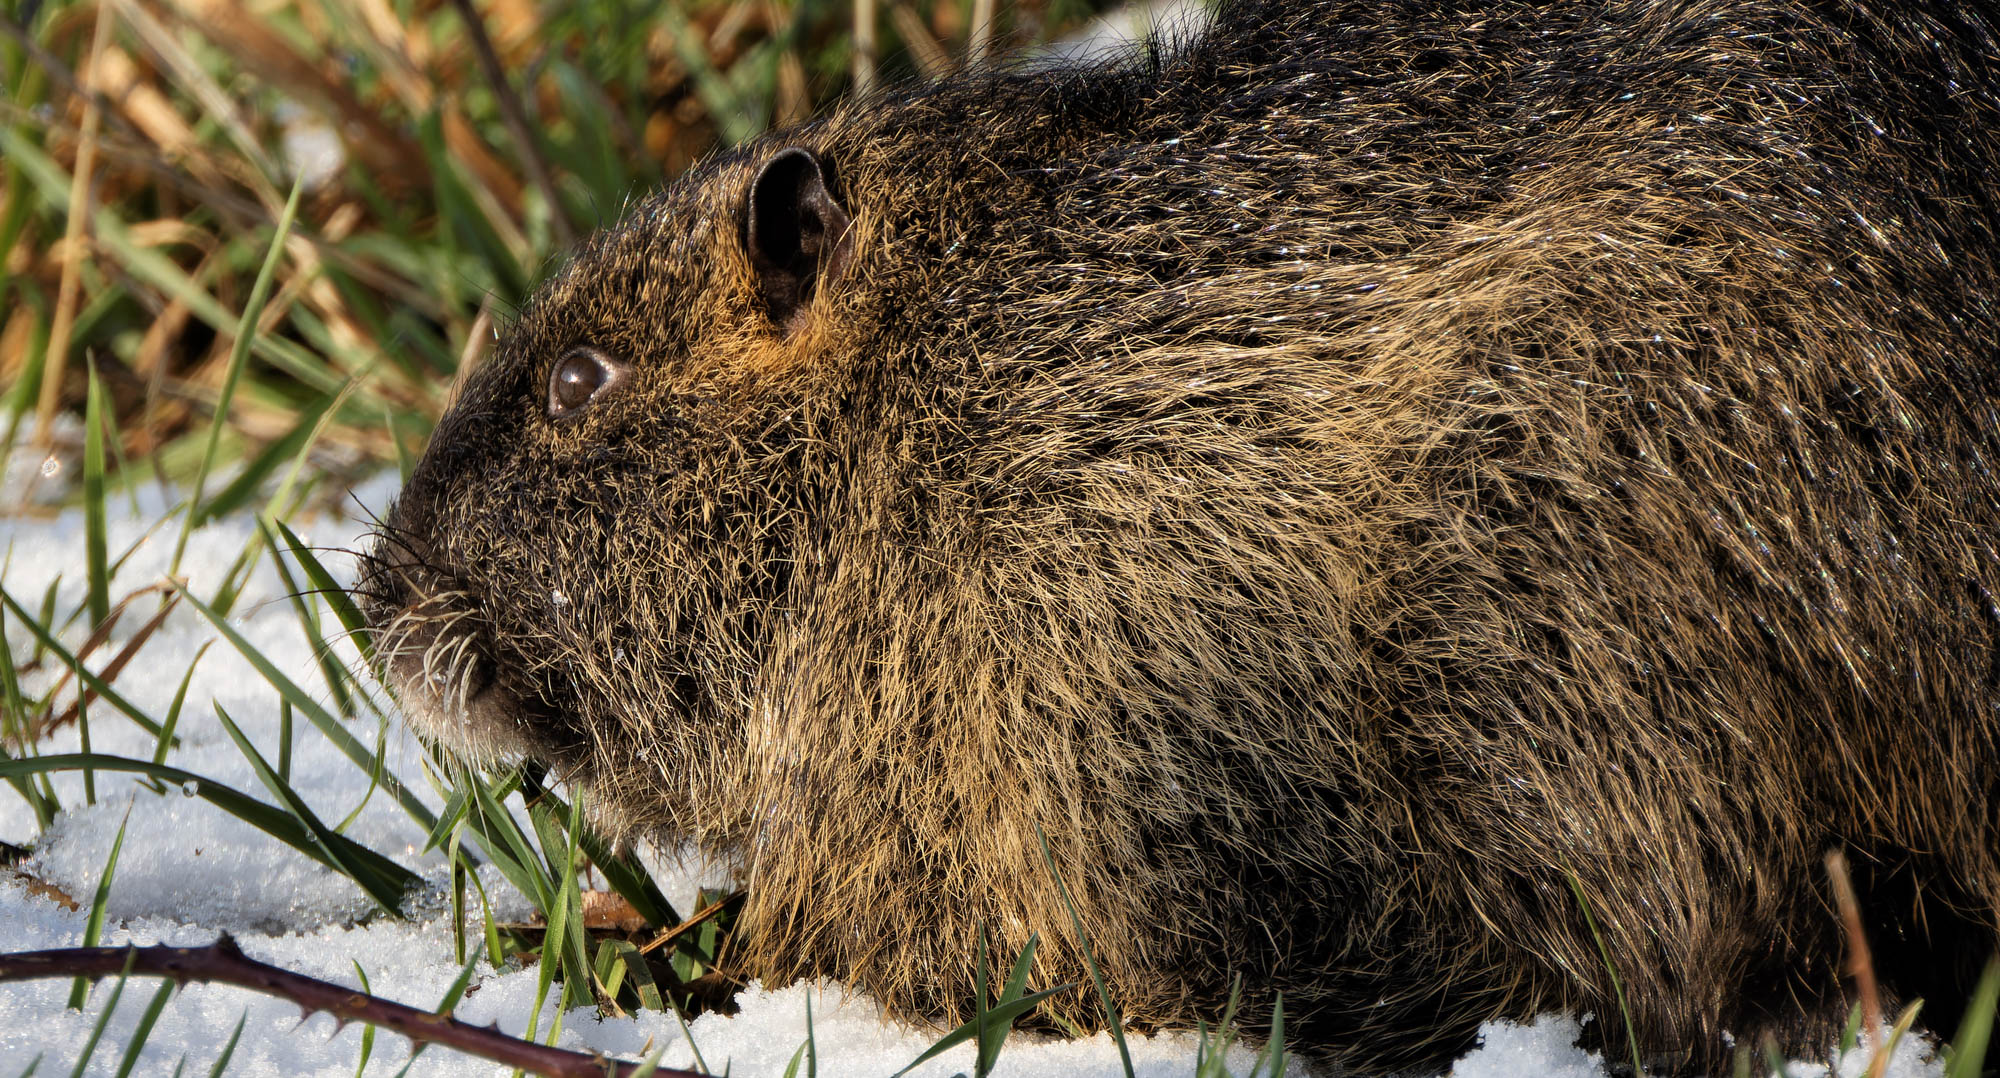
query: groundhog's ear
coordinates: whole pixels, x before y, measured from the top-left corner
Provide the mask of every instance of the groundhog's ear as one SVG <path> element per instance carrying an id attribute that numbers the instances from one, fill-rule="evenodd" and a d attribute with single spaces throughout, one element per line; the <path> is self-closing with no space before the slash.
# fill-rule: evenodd
<path id="1" fill-rule="evenodd" d="M 744 207 L 742 234 L 746 254 L 757 277 L 759 290 L 773 323 L 788 333 L 802 326 L 815 294 L 834 285 L 843 276 L 851 256 L 850 217 L 828 189 L 825 170 L 818 156 L 805 149 L 792 146 L 769 159 L 751 186 Z"/>

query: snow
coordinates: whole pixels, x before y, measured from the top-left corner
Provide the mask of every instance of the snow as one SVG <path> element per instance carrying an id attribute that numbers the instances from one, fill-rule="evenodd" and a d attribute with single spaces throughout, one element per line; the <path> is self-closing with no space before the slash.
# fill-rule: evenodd
<path id="1" fill-rule="evenodd" d="M 459 973 L 448 915 L 435 913 L 405 922 L 378 916 L 355 885 L 203 800 L 173 787 L 157 795 L 128 774 L 99 773 L 95 805 L 87 805 L 82 775 L 70 771 L 51 778 L 65 812 L 41 832 L 25 800 L 0 787 L 0 839 L 33 852 L 15 873 L 0 869 L 0 951 L 81 946 L 86 916 L 28 888 L 29 878 L 59 887 L 87 908 L 121 826 L 126 834 L 109 893 L 104 943 L 201 945 L 228 931 L 251 957 L 358 989 L 362 969 L 376 994 L 424 1008 L 436 1006 Z M 913 1060 L 942 1033 L 887 1021 L 872 1001 L 829 984 L 746 989 L 736 1016 L 702 1015 L 689 1028 L 707 1066 L 747 1078 L 781 1074 L 805 1038 L 808 1001 L 820 1074 L 886 1076 Z M 364 1031 L 235 987 L 191 984 L 175 993 L 146 1043 L 134 1074 L 206 1074 L 241 1020 L 244 1029 L 227 1073 L 242 1076 L 354 1076 Z M 279 758 L 277 694 L 226 641 L 215 641 L 199 661 L 168 763 L 265 800 L 270 798 L 215 716 L 211 700 L 225 708 L 268 761 Z M 354 816 L 345 833 L 413 869 L 441 890 L 447 868 L 415 823 L 301 717 L 294 724 L 290 774 L 297 792 L 329 826 Z M 19 1075 L 38 1056 L 40 1074 L 69 1073 L 114 987 L 98 983 L 84 1011 L 66 1010 L 69 980 L 0 983 L 0 1074 Z M 31 611 L 54 582 L 59 612 L 73 609 L 85 596 L 81 511 L 0 516 L 5 589 Z M 1576 1047 L 1578 1019 L 1553 1014 L 1526 1025 L 1496 1022 L 1451 1073 L 1457 1078 L 1600 1078 L 1608 1073 L 1601 1058 Z M 114 581 L 113 598 L 164 577 L 180 523 L 177 517 L 148 534 L 172 509 L 166 494 L 150 484 L 107 499 L 111 557 L 138 545 Z M 265 559 L 232 614 L 231 622 L 301 686 L 326 688 L 282 582 Z M 185 671 L 217 633 L 183 603 L 114 684 L 135 706 L 157 719 L 166 714 Z M 694 1066 L 685 1035 L 670 1015 L 607 1020 L 581 1009 L 562 1016 L 562 1046 L 635 1055 L 667 1043 L 667 1065 Z M 1115 1046 L 1101 1035 L 1076 1042 L 1015 1037 L 1001 1055 L 999 1074 L 1085 1077 L 1123 1073 Z M 536 988 L 535 970 L 495 970 L 481 964 L 457 1016 L 517 1033 L 527 1028 Z M 209 597 L 257 531 L 250 515 L 214 522 L 193 534 L 181 567 L 195 596 Z M 324 514 L 292 523 L 308 544 L 353 550 L 367 533 L 357 506 L 383 511 L 395 489 L 392 477 L 355 490 L 344 515 Z M 422 750 L 399 723 L 360 722 L 352 732 L 371 746 L 379 736 L 388 766 L 435 809 L 441 801 L 423 779 Z M 128 984 L 85 1074 L 112 1074 L 158 983 L 136 979 Z M 1141 1076 L 1191 1075 L 1197 1047 L 1193 1034 L 1131 1038 L 1134 1069 Z M 94 752 L 150 759 L 154 737 L 101 702 L 89 710 Z M 718 881 L 712 869 L 654 851 L 648 858 L 676 908 L 691 910 L 697 886 Z M 433 1047 L 408 1072 L 418 1076 L 491 1075 L 496 1065 Z M 23 450 L 12 454 L 0 483 L 0 506 L 19 506 L 44 462 Z M 1901 1045 L 1893 1072 L 1901 1078 L 1941 1075 L 1926 1040 L 1912 1036 Z M 366 1074 L 394 1075 L 410 1054 L 402 1037 L 378 1031 Z M 526 918 L 529 905 L 489 869 L 481 879 L 505 918 Z M 156 607 L 149 595 L 89 663 L 99 669 Z M 912 1073 L 939 1076 L 970 1071 L 971 1046 L 962 1045 Z M 41 754 L 81 751 L 74 723 L 37 745 Z M 47 663 L 24 677 L 23 689 L 39 694 L 60 674 Z M 26 655 L 28 632 L 11 616 L 6 629 L 17 662 Z M 323 554 L 328 570 L 351 580 L 352 554 Z M 1255 1056 L 1239 1047 L 1228 1057 L 1235 1074 L 1247 1073 Z M 73 459 L 48 468 L 57 483 L 75 472 Z M 550 1000 L 536 1025 L 545 1032 L 557 1016 Z M 1797 1066 L 1798 1078 L 1828 1074 L 1826 1067 Z M 1857 1056 L 1838 1069 L 1844 1077 L 1861 1073 Z M 74 649 L 85 635 L 72 627 L 63 638 Z M 35 490 L 28 504 L 47 504 L 47 490 Z"/>

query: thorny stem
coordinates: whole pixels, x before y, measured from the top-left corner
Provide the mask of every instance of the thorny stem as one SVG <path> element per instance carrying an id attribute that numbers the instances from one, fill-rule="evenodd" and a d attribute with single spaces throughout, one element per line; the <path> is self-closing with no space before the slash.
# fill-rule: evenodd
<path id="1" fill-rule="evenodd" d="M 94 979 L 125 974 L 164 977 L 183 984 L 191 981 L 233 984 L 294 1002 L 307 1012 L 325 1011 L 342 1023 L 359 1021 L 403 1035 L 415 1043 L 433 1043 L 549 1078 L 629 1078 L 640 1073 L 644 1065 L 555 1048 L 509 1036 L 494 1028 L 469 1025 L 450 1016 L 407 1006 L 250 959 L 225 935 L 204 947 L 86 947 L 0 954 L 0 982 L 81 976 Z M 660 1067 L 650 1071 L 655 1078 L 709 1078 L 701 1072 Z"/>

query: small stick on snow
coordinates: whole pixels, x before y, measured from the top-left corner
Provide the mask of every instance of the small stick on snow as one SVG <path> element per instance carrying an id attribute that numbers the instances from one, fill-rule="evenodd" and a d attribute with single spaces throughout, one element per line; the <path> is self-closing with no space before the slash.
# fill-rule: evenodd
<path id="1" fill-rule="evenodd" d="M 186 948 L 160 946 L 75 948 L 0 954 L 0 982 L 81 976 L 94 979 L 123 974 L 166 977 L 182 984 L 191 981 L 233 984 L 296 1003 L 308 1012 L 325 1011 L 341 1022 L 362 1021 L 404 1036 L 415 1042 L 430 1042 L 549 1078 L 627 1078 L 642 1072 L 642 1064 L 612 1060 L 602 1056 L 559 1049 L 506 1035 L 493 1028 L 472 1026 L 451 1017 L 389 1001 L 247 958 L 226 934 L 209 946 Z M 650 1072 L 656 1078 L 709 1078 L 700 1072 L 660 1067 Z"/>

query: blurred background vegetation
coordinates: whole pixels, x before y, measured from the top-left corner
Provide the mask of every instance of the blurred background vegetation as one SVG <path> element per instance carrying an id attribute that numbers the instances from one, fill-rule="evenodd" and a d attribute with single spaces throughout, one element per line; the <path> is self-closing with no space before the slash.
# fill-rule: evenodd
<path id="1" fill-rule="evenodd" d="M 15 493 L 0 514 L 48 510 L 68 486 L 33 482 L 81 456 L 81 414 L 92 369 L 102 387 L 113 484 L 142 477 L 182 487 L 203 465 L 211 417 L 226 402 L 217 462 L 256 483 L 296 461 L 329 492 L 418 453 L 460 367 L 477 359 L 527 291 L 569 244 L 711 150 L 811 116 L 837 97 L 880 83 L 945 77 L 965 64 L 1088 31 L 1101 0 L 474 0 L 0 0 L 0 413 Z M 264 303 L 253 303 L 253 286 L 294 183 L 301 200 Z M 239 378 L 230 376 L 239 323 L 254 327 Z"/>

